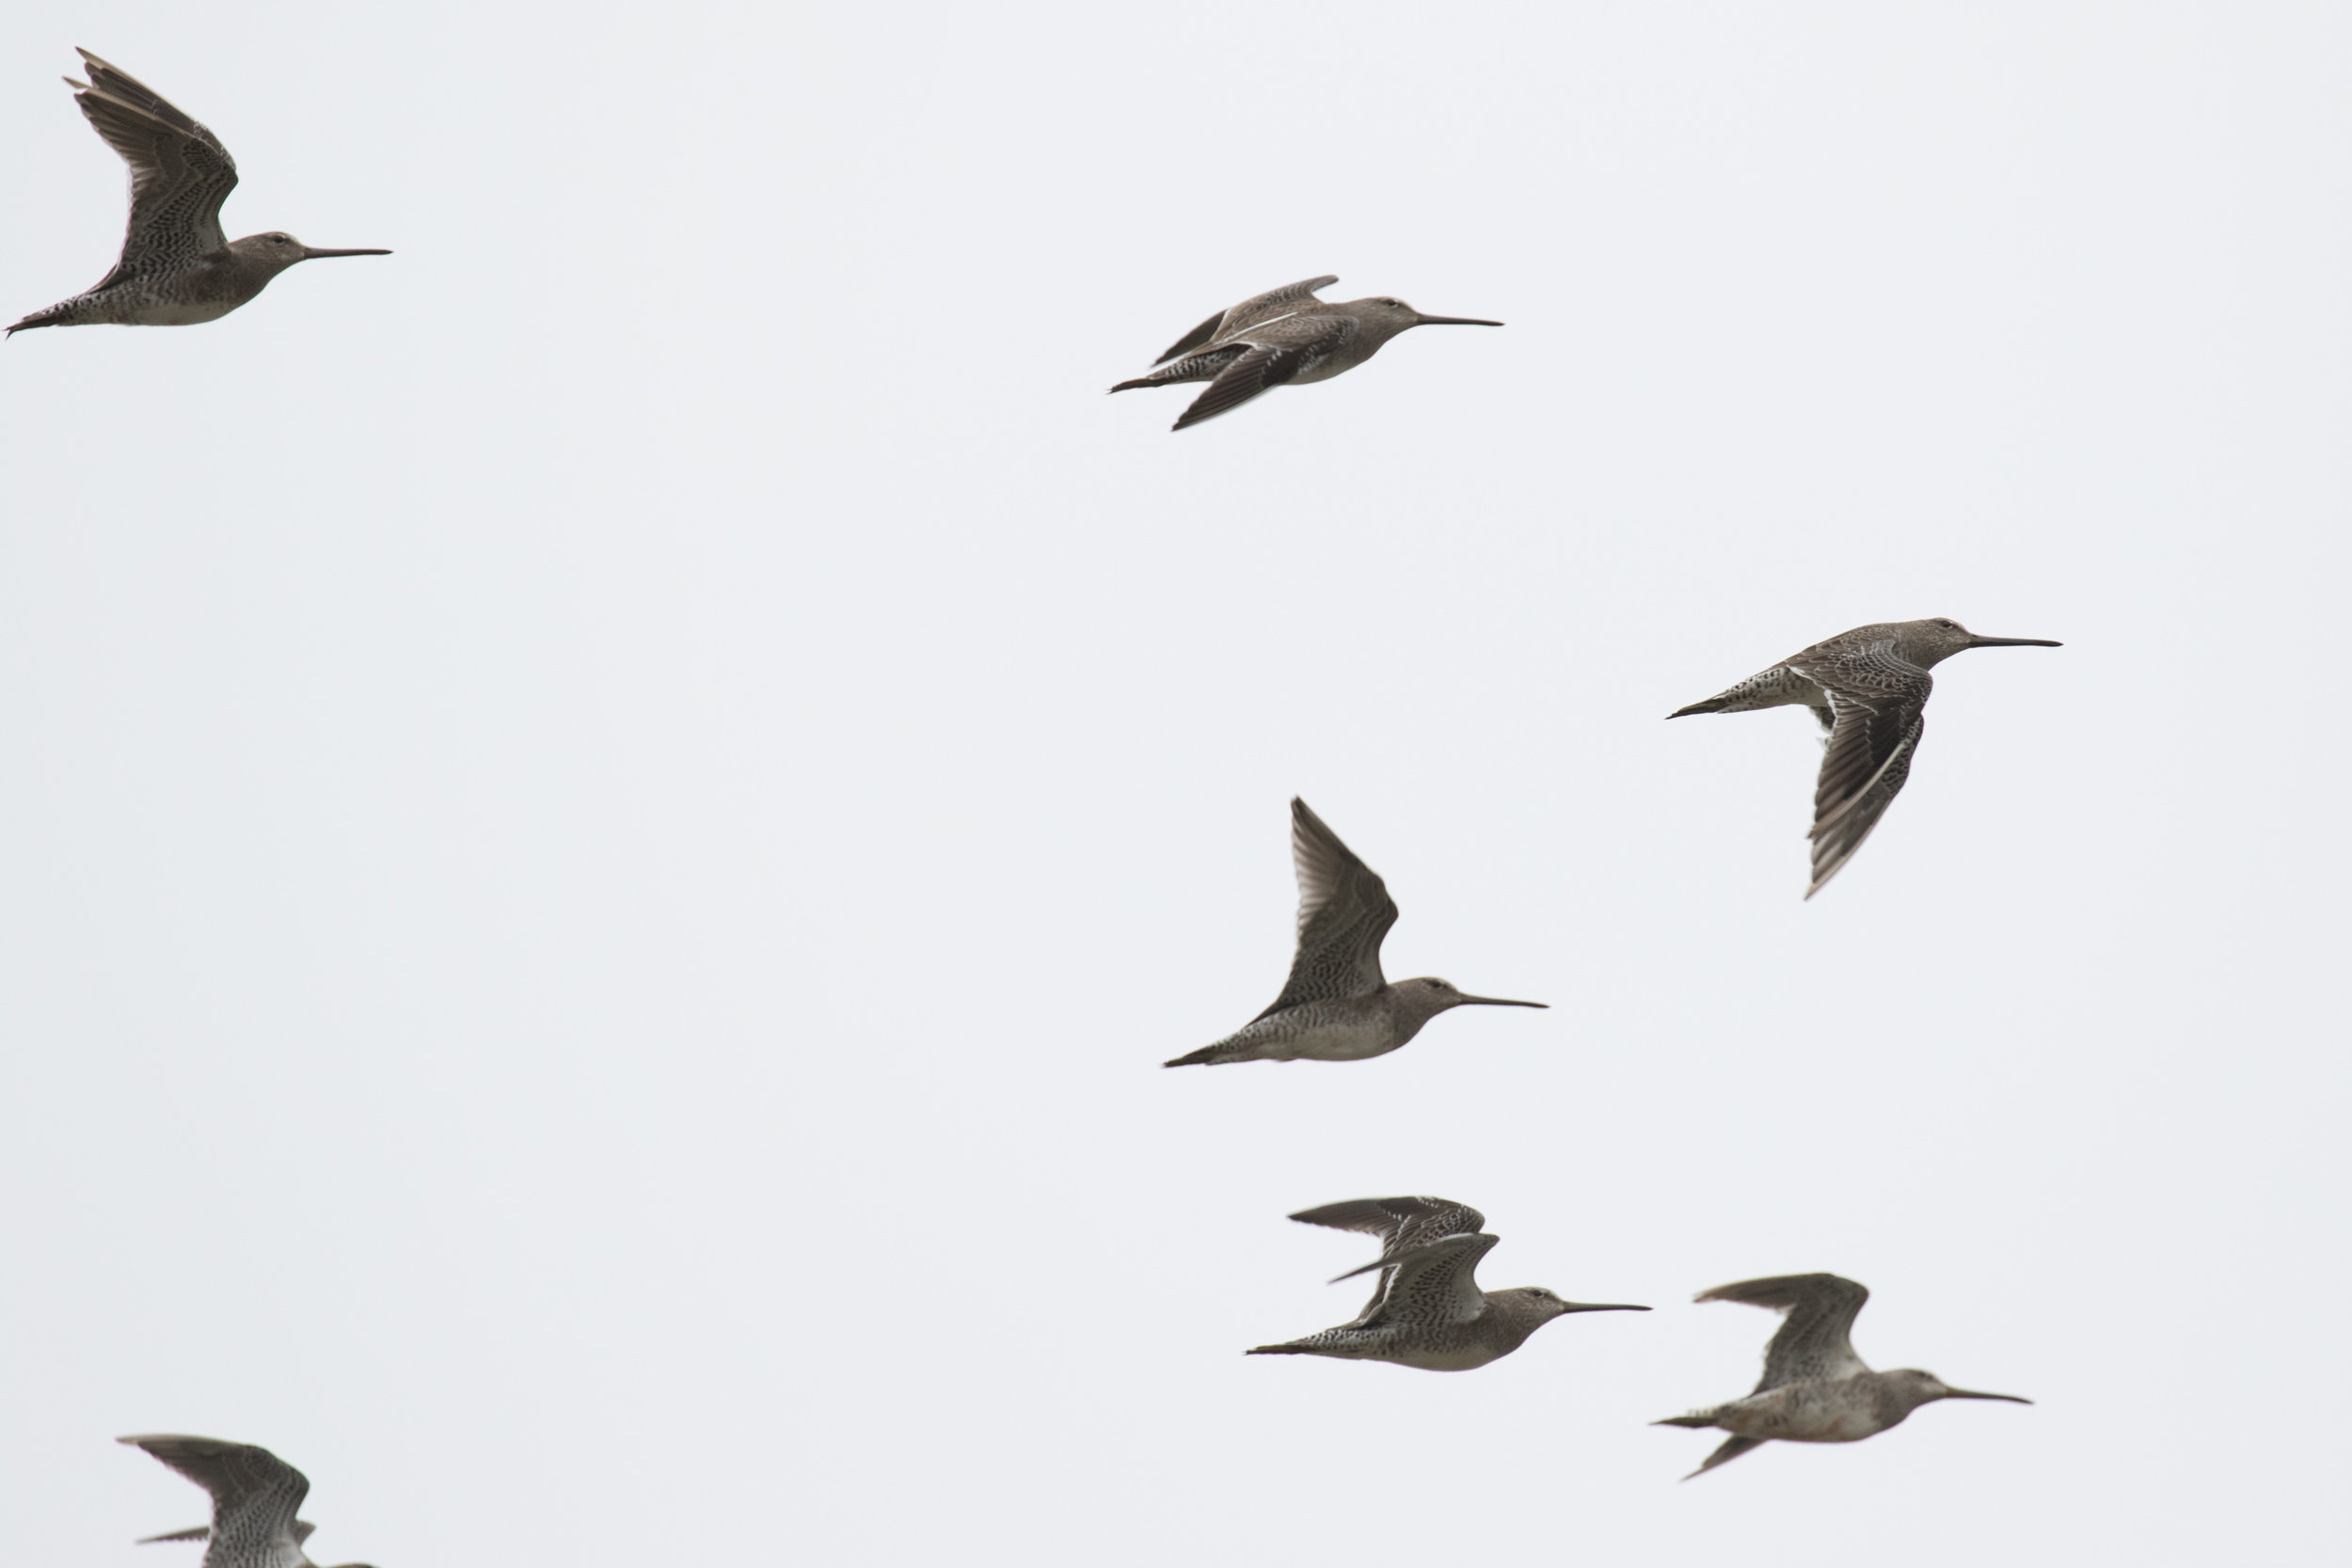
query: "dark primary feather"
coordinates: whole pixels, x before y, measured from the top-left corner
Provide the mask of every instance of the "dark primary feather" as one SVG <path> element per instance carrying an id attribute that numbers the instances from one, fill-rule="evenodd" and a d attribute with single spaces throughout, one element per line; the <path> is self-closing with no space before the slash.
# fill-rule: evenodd
<path id="1" fill-rule="evenodd" d="M 185 266 L 227 244 L 217 214 L 238 180 L 233 160 L 213 133 L 141 83 L 84 50 L 90 84 L 69 83 L 86 118 L 131 168 L 133 186 L 131 210 L 121 256 L 114 269 L 94 289 L 103 289 L 131 277 Z"/>
<path id="2" fill-rule="evenodd" d="M 1764 1372 L 1755 1393 L 1799 1382 L 1843 1379 L 1867 1370 L 1852 1350 L 1850 1338 L 1852 1322 L 1868 1298 L 1868 1290 L 1858 1283 L 1828 1273 L 1745 1280 L 1708 1290 L 1695 1298 L 1698 1302 L 1729 1301 L 1782 1311 L 1787 1317 L 1766 1349 Z"/>
<path id="3" fill-rule="evenodd" d="M 1306 1002 L 1368 996 L 1386 984 L 1379 961 L 1380 945 L 1399 912 L 1382 879 L 1359 860 L 1299 798 L 1292 801 L 1294 862 L 1300 893 L 1297 943 L 1293 968 L 1279 997 L 1258 1016 L 1262 1018 Z"/>

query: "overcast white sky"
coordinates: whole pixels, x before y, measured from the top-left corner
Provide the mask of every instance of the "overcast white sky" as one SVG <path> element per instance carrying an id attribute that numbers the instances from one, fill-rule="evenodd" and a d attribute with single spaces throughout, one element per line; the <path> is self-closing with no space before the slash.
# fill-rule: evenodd
<path id="1" fill-rule="evenodd" d="M 29 4 L 0 45 L 0 307 L 11 318 L 94 282 L 119 243 L 122 172 L 56 81 L 87 45 L 209 122 L 243 165 L 226 225 L 399 254 L 298 270 L 215 325 L 28 333 L 0 348 L 0 1561 L 193 1568 L 194 1549 L 129 1543 L 205 1517 L 201 1494 L 111 1437 L 179 1430 L 264 1443 L 310 1473 L 322 1562 L 1416 1565 L 1437 1554 L 1628 1564 L 2314 1563 L 2343 1546 L 2346 1291 L 2340 668 L 2352 468 L 2352 12 L 2337 3 L 954 6 Z M 1815 740 L 1798 710 L 1661 723 L 1668 711 L 1857 623 L 1933 615 L 2068 645 L 1970 654 L 1944 667 L 1919 767 L 1876 838 L 1830 890 L 1802 904 Z M 1161 1071 L 1265 1005 L 1290 957 L 1289 794 L 1327 816 L 1400 898 L 1389 966 L 1553 1007 L 1453 1015 L 1377 1062 Z M 1283 1220 L 1307 1204 L 1415 1191 L 1475 1202 L 1502 1239 L 1484 1276 L 1658 1310 L 1568 1320 L 1470 1375 L 1240 1354 L 1352 1315 L 1366 1245 Z M 1859 1447 L 1772 1447 L 1685 1487 L 1715 1436 L 1643 1424 L 1748 1390 L 1772 1318 L 1688 1297 L 1724 1280 L 1819 1268 L 1869 1284 L 1860 1353 L 2039 1403 L 1941 1405 Z M 1412 334 L 1365 370 L 1170 436 L 1185 391 L 1102 395 L 1212 309 L 1319 272 L 1506 329 Z"/>

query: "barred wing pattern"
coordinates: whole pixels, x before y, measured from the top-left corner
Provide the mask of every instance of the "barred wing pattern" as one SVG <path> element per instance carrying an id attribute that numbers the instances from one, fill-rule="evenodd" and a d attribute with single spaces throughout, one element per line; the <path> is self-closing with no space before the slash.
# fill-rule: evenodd
<path id="1" fill-rule="evenodd" d="M 1458 1235 L 1476 1234 L 1484 1229 L 1484 1214 L 1470 1206 L 1436 1196 L 1408 1196 L 1348 1200 L 1290 1214 L 1293 1221 L 1374 1235 L 1381 1241 L 1381 1258 L 1355 1275 L 1378 1267 L 1381 1272 L 1372 1295 L 1357 1320 L 1358 1325 L 1370 1320 L 1381 1307 L 1395 1278 L 1393 1259 L 1402 1254 Z"/>
<path id="2" fill-rule="evenodd" d="M 1374 995 L 1386 984 L 1379 961 L 1379 948 L 1399 912 L 1382 879 L 1359 860 L 1299 798 L 1292 801 L 1294 862 L 1300 895 L 1296 951 L 1292 970 L 1280 995 L 1257 1017 L 1263 1018 L 1308 1002 Z"/>
<path id="3" fill-rule="evenodd" d="M 81 52 L 90 78 L 87 85 L 69 81 L 84 116 L 131 169 L 131 208 L 122 253 L 114 269 L 91 292 L 134 277 L 181 270 L 226 245 L 218 212 L 238 180 L 233 159 L 214 134 L 143 84 L 85 50 Z"/>
<path id="4" fill-rule="evenodd" d="M 1813 879 L 1806 896 L 1819 892 L 1860 848 L 1904 784 L 1924 727 L 1924 706 L 1933 688 L 1929 672 L 1896 654 L 1891 637 L 1856 650 L 1810 650 L 1789 661 L 1790 667 L 1820 687 L 1829 700 L 1830 732 L 1816 791 L 1815 820 L 1811 830 Z"/>
<path id="5" fill-rule="evenodd" d="M 188 1435 L 152 1434 L 124 1437 L 119 1441 L 138 1448 L 207 1491 L 215 1503 L 207 1560 L 269 1565 L 273 1568 L 297 1568 L 307 1560 L 298 1544 L 296 1513 L 309 1491 L 309 1481 L 299 1471 L 259 1446 Z"/>
<path id="6" fill-rule="evenodd" d="M 1754 1279 L 1714 1288 L 1694 1298 L 1700 1302 L 1731 1301 L 1783 1312 L 1787 1317 L 1766 1349 L 1764 1372 L 1754 1393 L 1760 1393 L 1793 1383 L 1843 1380 L 1870 1370 L 1853 1351 L 1850 1338 L 1852 1322 L 1868 1298 L 1867 1289 L 1852 1280 L 1826 1273 Z"/>

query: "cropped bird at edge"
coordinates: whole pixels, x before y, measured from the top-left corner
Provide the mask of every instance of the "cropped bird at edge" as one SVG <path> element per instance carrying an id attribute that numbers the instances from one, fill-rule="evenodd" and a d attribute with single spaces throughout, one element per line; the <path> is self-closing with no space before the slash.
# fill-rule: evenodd
<path id="1" fill-rule="evenodd" d="M 1381 1257 L 1332 1282 L 1379 1270 L 1374 1294 L 1357 1320 L 1295 1340 L 1253 1348 L 1248 1354 L 1303 1354 L 1386 1362 L 1418 1369 L 1443 1371 L 1472 1370 L 1511 1354 L 1545 1323 L 1570 1313 L 1651 1310 L 1640 1305 L 1570 1303 L 1544 1287 L 1482 1291 L 1475 1280 L 1475 1267 L 1501 1238 L 1483 1232 L 1483 1214 L 1465 1205 L 1431 1196 L 1343 1201 L 1290 1215 L 1296 1222 L 1373 1234 L 1383 1243 Z"/>
<path id="2" fill-rule="evenodd" d="M 1267 1060 L 1353 1061 L 1384 1054 L 1406 1045 L 1434 1016 L 1463 1005 L 1544 1008 L 1549 1005 L 1467 994 L 1446 980 L 1429 976 L 1386 983 L 1379 960 L 1380 945 L 1400 912 L 1381 879 L 1302 800 L 1292 800 L 1294 863 L 1300 895 L 1295 962 L 1280 996 L 1248 1025 L 1220 1040 L 1163 1064 L 1168 1067 Z"/>
<path id="3" fill-rule="evenodd" d="M 188 1435 L 154 1434 L 121 1437 L 119 1441 L 140 1449 L 210 1493 L 214 1507 L 211 1525 L 146 1538 L 139 1544 L 196 1540 L 208 1542 L 199 1568 L 316 1568 L 302 1547 L 316 1527 L 295 1517 L 310 1484 L 299 1471 L 259 1446 Z M 367 1564 L 346 1564 L 342 1568 L 368 1568 Z"/>
<path id="4" fill-rule="evenodd" d="M 1854 1354 L 1850 1338 L 1852 1322 L 1868 1298 L 1867 1289 L 1853 1281 L 1824 1273 L 1745 1280 L 1707 1291 L 1694 1300 L 1740 1302 L 1783 1312 L 1787 1317 L 1768 1345 L 1763 1376 L 1750 1397 L 1651 1424 L 1701 1429 L 1715 1428 L 1733 1433 L 1686 1480 L 1721 1465 L 1771 1440 L 1824 1443 L 1856 1442 L 1897 1426 L 1920 1405 L 1947 1399 L 2033 1402 L 2021 1397 L 1952 1388 L 1931 1373 L 1914 1369 L 1874 1372 Z"/>
<path id="5" fill-rule="evenodd" d="M 2061 647 L 2052 640 L 1978 636 L 1948 618 L 1867 625 L 1825 640 L 1703 702 L 1685 706 L 1667 717 L 1740 712 L 1786 705 L 1807 705 L 1825 733 L 1825 752 L 1815 796 L 1809 899 L 1843 868 L 1871 832 L 1906 781 L 1924 727 L 1923 710 L 1933 685 L 1929 669 L 1962 650 L 2001 646 Z"/>
<path id="6" fill-rule="evenodd" d="M 1382 296 L 1340 303 L 1317 300 L 1314 291 L 1339 281 L 1333 275 L 1290 284 L 1249 299 L 1208 318 L 1160 356 L 1154 371 L 1114 386 L 1112 391 L 1199 381 L 1211 383 L 1170 428 L 1180 431 L 1223 414 L 1279 386 L 1328 380 L 1368 360 L 1390 340 L 1411 327 L 1437 325 L 1502 325 L 1495 321 L 1426 315 L 1394 297 Z"/>
<path id="7" fill-rule="evenodd" d="M 67 80 L 85 117 L 131 168 L 131 210 L 121 255 L 111 272 L 90 290 L 16 321 L 7 331 L 88 325 L 182 325 L 214 321 L 255 298 L 279 272 L 307 260 L 391 253 L 381 249 L 326 249 L 310 246 L 278 230 L 226 241 L 218 212 L 238 179 L 233 160 L 214 134 L 144 85 L 83 49 L 90 82 Z"/>

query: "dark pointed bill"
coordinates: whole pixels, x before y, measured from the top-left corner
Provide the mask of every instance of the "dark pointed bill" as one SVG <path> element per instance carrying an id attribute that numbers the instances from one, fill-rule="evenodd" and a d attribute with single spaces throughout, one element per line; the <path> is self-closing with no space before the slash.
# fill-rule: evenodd
<path id="1" fill-rule="evenodd" d="M 1978 1400 L 1998 1401 L 2032 1404 L 2031 1400 L 2021 1397 L 1947 1387 L 1947 1397 Z"/>
<path id="2" fill-rule="evenodd" d="M 1471 325 L 1500 326 L 1505 324 L 1497 321 L 1470 318 L 1455 318 L 1427 315 L 1420 315 L 1415 325 Z"/>
<path id="3" fill-rule="evenodd" d="M 1548 1008 L 1549 1005 L 1537 1002 L 1493 998 L 1464 993 L 1457 998 L 1459 1005 L 1506 1006 L 1539 1008 Z"/>
<path id="4" fill-rule="evenodd" d="M 2051 640 L 1991 637 L 1972 634 L 1971 647 L 2005 646 L 2039 646 L 2055 647 L 2063 646 L 2062 642 Z"/>
<path id="5" fill-rule="evenodd" d="M 1567 1313 L 1622 1310 L 1633 1310 L 1647 1311 L 1653 1309 L 1646 1306 L 1617 1304 L 1591 1304 L 1566 1303 L 1564 1309 Z"/>
<path id="6" fill-rule="evenodd" d="M 393 254 L 391 250 L 377 248 L 325 248 L 305 246 L 304 260 L 342 257 Z"/>

